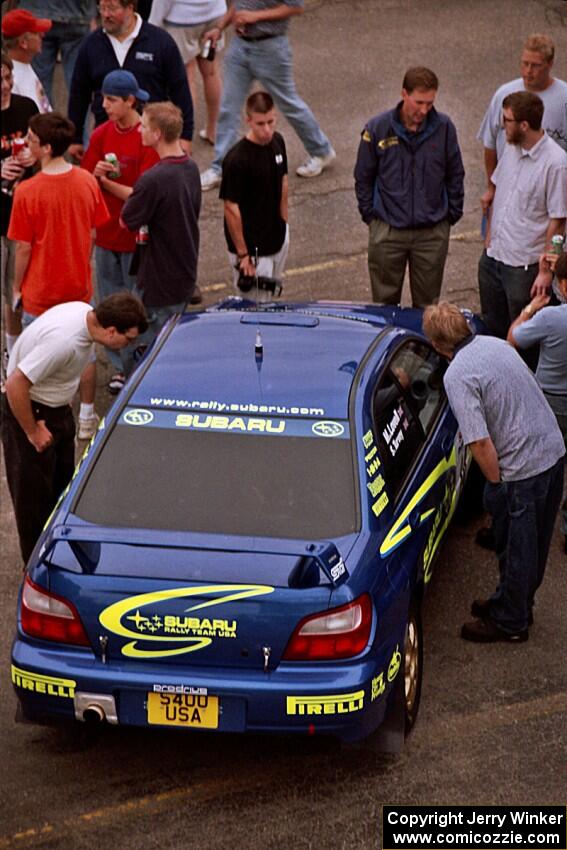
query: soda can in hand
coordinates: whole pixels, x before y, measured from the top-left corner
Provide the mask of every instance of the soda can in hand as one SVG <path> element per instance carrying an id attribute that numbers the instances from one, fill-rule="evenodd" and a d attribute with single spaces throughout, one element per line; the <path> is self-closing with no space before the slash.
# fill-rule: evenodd
<path id="1" fill-rule="evenodd" d="M 105 154 L 105 161 L 109 163 L 113 166 L 113 170 L 109 172 L 107 176 L 112 179 L 115 179 L 121 176 L 121 171 L 117 155 L 114 153 L 108 152 L 110 153 Z"/>

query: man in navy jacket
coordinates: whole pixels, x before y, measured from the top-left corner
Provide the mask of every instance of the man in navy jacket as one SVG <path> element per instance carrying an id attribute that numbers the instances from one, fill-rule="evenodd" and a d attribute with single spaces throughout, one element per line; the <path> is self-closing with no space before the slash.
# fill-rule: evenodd
<path id="1" fill-rule="evenodd" d="M 405 270 L 408 263 L 413 307 L 424 307 L 438 300 L 448 248 L 450 226 L 462 218 L 464 195 L 464 169 L 455 127 L 447 116 L 437 112 L 433 106 L 438 87 L 437 76 L 427 68 L 417 67 L 408 70 L 403 80 L 402 100 L 396 107 L 371 119 L 362 132 L 355 170 L 355 190 L 362 219 L 369 227 L 368 265 L 374 302 L 389 304 L 400 303 Z"/>
<path id="2" fill-rule="evenodd" d="M 184 147 L 189 148 L 193 133 L 193 108 L 184 65 L 177 46 L 171 36 L 163 30 L 144 21 L 136 12 L 137 0 L 105 0 L 97 4 L 103 25 L 85 39 L 80 49 L 75 66 L 70 91 L 68 113 L 77 130 L 76 143 L 70 147 L 69 153 L 80 158 L 83 151 L 82 142 L 85 119 L 90 105 L 97 125 L 107 120 L 107 115 L 102 106 L 101 84 L 107 73 L 121 68 L 133 72 L 140 86 L 150 94 L 150 101 L 171 101 L 180 108 L 183 116 L 183 133 Z"/>

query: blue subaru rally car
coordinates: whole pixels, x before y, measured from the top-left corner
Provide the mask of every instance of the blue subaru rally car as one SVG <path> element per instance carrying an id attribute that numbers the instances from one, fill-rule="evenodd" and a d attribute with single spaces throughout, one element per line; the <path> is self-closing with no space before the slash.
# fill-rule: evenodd
<path id="1" fill-rule="evenodd" d="M 420 310 L 325 302 L 254 307 L 232 298 L 217 307 L 172 319 L 135 372 L 93 439 L 40 538 L 28 565 L 19 601 L 17 633 L 12 651 L 12 676 L 23 719 L 40 722 L 56 719 L 239 732 L 323 734 L 354 742 L 377 731 L 385 749 L 404 738 L 416 719 L 422 679 L 421 603 L 438 550 L 466 478 L 468 459 L 442 386 L 445 364 L 422 336 Z"/>

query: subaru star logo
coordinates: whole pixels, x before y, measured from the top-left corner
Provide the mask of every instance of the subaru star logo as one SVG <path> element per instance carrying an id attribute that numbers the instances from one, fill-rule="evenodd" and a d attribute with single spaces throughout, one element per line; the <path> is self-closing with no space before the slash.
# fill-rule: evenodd
<path id="1" fill-rule="evenodd" d="M 337 437 L 343 434 L 345 429 L 341 423 L 333 421 L 322 421 L 314 424 L 312 428 L 313 433 L 325 437 Z"/>
<path id="2" fill-rule="evenodd" d="M 123 417 L 124 422 L 131 425 L 148 425 L 154 418 L 154 414 L 150 411 L 142 409 L 131 409 L 126 412 Z"/>

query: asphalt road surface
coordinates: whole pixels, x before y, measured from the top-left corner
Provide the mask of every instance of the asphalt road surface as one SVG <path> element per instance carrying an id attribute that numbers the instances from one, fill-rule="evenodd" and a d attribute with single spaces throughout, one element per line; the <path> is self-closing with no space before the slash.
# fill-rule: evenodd
<path id="1" fill-rule="evenodd" d="M 473 597 L 489 592 L 496 580 L 495 560 L 473 544 L 479 516 L 452 525 L 425 605 L 425 670 L 420 718 L 401 756 L 377 756 L 367 751 L 342 749 L 327 741 L 266 737 L 245 737 L 107 728 L 93 743 L 57 730 L 14 724 L 15 700 L 10 686 L 9 655 L 21 569 L 10 504 L 2 477 L 0 539 L 2 556 L 0 753 L 0 848 L 208 850 L 239 848 L 254 850 L 372 850 L 379 847 L 382 804 L 560 804 L 566 800 L 567 661 L 567 564 L 556 535 L 528 644 L 481 646 L 463 643 L 457 634 Z M 302 181 L 293 174 L 304 154 L 291 129 L 281 120 L 289 154 L 291 246 L 284 296 L 291 300 L 318 298 L 367 300 L 366 229 L 359 220 L 353 193 L 352 171 L 360 130 L 368 117 L 397 103 L 405 68 L 422 63 L 437 71 L 441 84 L 437 105 L 455 120 L 467 169 L 465 215 L 453 232 L 444 285 L 444 296 L 462 305 L 477 308 L 476 264 L 481 251 L 478 199 L 483 189 L 481 151 L 474 135 L 495 86 L 516 76 L 523 37 L 532 32 L 552 33 L 557 45 L 556 75 L 567 79 L 567 2 L 563 0 L 306 0 L 306 14 L 291 23 L 297 85 L 332 140 L 338 155 L 336 164 L 316 180 Z M 214 192 L 206 194 L 203 205 L 200 280 L 208 304 L 231 292 L 221 226 L 221 205 Z M 98 407 L 103 411 L 111 401 L 105 390 L 108 367 L 101 365 Z M 201 168 L 209 164 L 212 151 L 197 140 L 194 155 Z M 197 103 L 197 127 L 202 126 L 202 102 Z"/>

